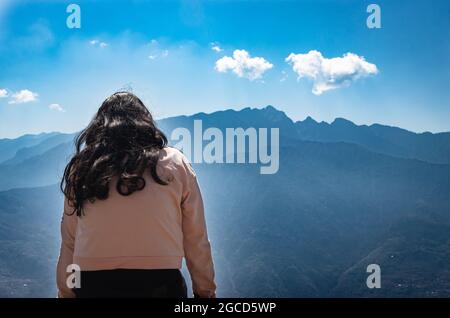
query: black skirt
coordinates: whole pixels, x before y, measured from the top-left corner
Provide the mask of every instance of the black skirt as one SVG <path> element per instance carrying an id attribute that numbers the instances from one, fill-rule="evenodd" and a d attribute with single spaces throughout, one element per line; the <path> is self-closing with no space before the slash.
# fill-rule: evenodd
<path id="1" fill-rule="evenodd" d="M 73 289 L 78 298 L 187 298 L 187 290 L 185 281 L 179 269 L 157 269 L 153 270 L 139 269 L 114 269 L 116 270 L 82 271 L 80 274 L 80 288 Z"/>

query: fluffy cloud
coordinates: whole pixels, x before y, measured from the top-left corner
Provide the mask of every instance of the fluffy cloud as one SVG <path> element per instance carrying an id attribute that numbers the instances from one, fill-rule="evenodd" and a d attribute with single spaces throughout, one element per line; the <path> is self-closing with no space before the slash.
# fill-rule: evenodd
<path id="1" fill-rule="evenodd" d="M 56 103 L 52 104 L 51 104 L 47 107 L 51 110 L 62 112 L 65 112 L 64 108 L 60 105 Z"/>
<path id="2" fill-rule="evenodd" d="M 233 53 L 233 57 L 226 56 L 216 61 L 215 68 L 218 72 L 222 72 L 224 73 L 230 71 L 237 75 L 239 77 L 243 77 L 248 79 L 251 81 L 261 78 L 265 72 L 273 67 L 273 64 L 261 57 L 251 57 L 247 51 L 243 50 L 235 50 Z"/>
<path id="3" fill-rule="evenodd" d="M 11 99 L 9 102 L 9 104 L 17 104 L 33 102 L 37 100 L 38 94 L 31 91 L 27 89 L 25 89 L 11 95 Z"/>
<path id="4" fill-rule="evenodd" d="M 326 91 L 350 85 L 352 82 L 364 77 L 377 74 L 378 70 L 376 65 L 368 62 L 364 58 L 353 53 L 345 53 L 342 57 L 328 58 L 323 57 L 320 51 L 312 50 L 305 54 L 296 54 L 292 53 L 284 60 L 291 64 L 294 71 L 301 78 L 305 77 L 313 80 L 313 87 L 312 91 L 314 95 L 319 95 Z"/>
<path id="5" fill-rule="evenodd" d="M 4 98 L 8 96 L 8 93 L 6 89 L 0 89 L 0 98 Z"/>

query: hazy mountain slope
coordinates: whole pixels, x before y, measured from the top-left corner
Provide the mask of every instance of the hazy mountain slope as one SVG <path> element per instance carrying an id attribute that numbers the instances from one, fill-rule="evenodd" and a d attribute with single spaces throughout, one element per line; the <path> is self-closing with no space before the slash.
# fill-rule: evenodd
<path id="1" fill-rule="evenodd" d="M 73 142 L 76 134 L 57 134 L 48 138 L 47 138 L 36 145 L 31 146 L 18 149 L 15 156 L 1 163 L 3 165 L 13 165 L 21 163 L 25 160 L 33 157 L 38 156 L 55 147 L 63 143 Z"/>
<path id="2" fill-rule="evenodd" d="M 374 297 L 410 297 L 413 291 L 415 296 L 425 297 L 450 297 L 450 269 L 449 265 L 450 259 L 450 226 L 448 221 L 441 223 L 441 219 L 430 220 L 421 216 L 404 218 L 392 226 L 377 246 L 358 262 L 346 270 L 339 279 L 337 285 L 333 290 L 333 294 L 351 297 L 363 295 Z M 365 284 L 366 275 L 365 270 L 368 265 L 373 263 L 382 264 L 381 271 L 381 289 L 368 290 Z"/>
<path id="3" fill-rule="evenodd" d="M 58 134 L 60 133 L 43 133 L 36 135 L 25 135 L 15 139 L 0 139 L 0 163 L 13 157 L 19 149 L 33 146 L 38 144 L 46 139 Z"/>
<path id="4" fill-rule="evenodd" d="M 428 227 L 427 221 L 421 225 L 431 233 L 427 239 L 441 251 L 440 258 L 445 258 L 447 254 L 443 239 L 449 236 L 448 227 L 449 223 L 450 167 L 446 165 L 435 165 L 414 160 L 400 159 L 370 152 L 358 146 L 343 143 L 331 144 L 311 142 L 299 142 L 294 147 L 282 148 L 282 161 L 277 175 L 260 175 L 257 165 L 194 165 L 203 191 L 211 239 L 214 251 L 220 296 L 347 296 L 368 296 L 372 291 L 357 287 L 365 283 L 366 257 L 378 249 L 384 251 L 373 255 L 370 261 L 388 268 L 391 253 L 414 249 L 406 238 L 387 250 L 384 246 L 408 229 L 401 221 L 418 215 L 426 219 L 441 223 L 441 227 Z M 2 260 L 3 279 L 21 295 L 32 295 L 20 285 L 25 280 L 30 287 L 35 276 L 27 274 L 28 267 L 15 271 L 16 264 L 45 264 L 53 270 L 58 241 L 57 225 L 60 215 L 61 197 L 56 186 L 43 189 L 19 189 L 0 193 L 0 215 L 4 221 L 0 230 Z M 403 292 L 408 296 L 421 296 L 436 288 L 446 289 L 445 285 L 436 286 L 436 280 L 430 280 L 430 284 L 421 283 L 420 288 L 409 287 Z M 431 275 L 429 268 L 434 266 L 432 262 L 415 262 L 411 259 L 408 266 L 419 277 L 424 270 Z M 404 264 L 400 263 L 397 267 L 387 272 L 390 282 L 404 279 Z M 397 290 L 385 289 L 379 291 L 384 295 L 396 295 Z M 443 277 L 447 277 L 444 268 L 434 268 L 433 276 L 437 272 Z M 357 272 L 358 280 L 347 278 L 346 271 Z M 53 279 L 49 273 L 43 284 L 52 285 Z M 44 245 L 52 246 L 40 257 L 40 251 Z M 13 258 L 7 257 L 13 248 L 18 251 Z M 46 266 L 39 265 L 36 270 L 44 271 Z"/>
<path id="5" fill-rule="evenodd" d="M 386 236 L 386 232 L 393 224 L 411 215 L 421 215 L 439 220 L 443 223 L 449 221 L 450 209 L 448 199 L 450 192 L 450 167 L 445 165 L 432 165 L 418 161 L 393 158 L 373 153 L 353 145 L 308 143 L 300 142 L 295 148 L 283 149 L 279 174 L 273 175 L 259 175 L 256 168 L 229 166 L 220 170 L 212 166 L 197 167 L 211 214 L 210 220 L 218 248 L 217 252 L 227 270 L 218 274 L 223 286 L 230 290 L 232 296 L 246 295 L 257 296 L 345 296 L 340 290 L 333 291 L 342 273 L 375 249 Z M 427 284 L 418 289 L 408 288 L 409 296 L 421 296 L 434 286 Z M 357 295 L 366 296 L 369 290 L 361 289 Z M 383 267 L 384 257 L 373 260 Z M 416 275 L 420 275 L 422 264 L 417 264 Z M 383 290 L 384 295 L 389 295 L 391 290 Z M 404 273 L 399 271 L 392 274 L 400 276 Z M 366 277 L 364 267 L 361 276 Z M 450 235 L 445 231 L 439 235 Z M 409 246 L 399 246 L 400 250 Z"/>
<path id="6" fill-rule="evenodd" d="M 303 121 L 296 122 L 295 124 L 299 137 L 305 140 L 328 142 L 346 142 L 355 143 L 364 146 L 373 151 L 379 152 L 395 156 L 418 159 L 436 163 L 450 163 L 450 133 L 422 133 L 418 134 L 400 128 L 387 126 L 376 124 L 370 126 L 364 125 L 359 126 L 343 118 L 337 118 L 330 124 L 324 122 L 318 123 L 309 117 Z"/>
<path id="7" fill-rule="evenodd" d="M 0 297 L 55 297 L 56 293 L 54 274 L 59 242 L 59 224 L 62 208 L 62 200 L 57 190 L 56 186 L 32 189 L 16 189 L 0 193 Z"/>
<path id="8" fill-rule="evenodd" d="M 61 177 L 65 166 L 72 153 L 73 146 L 72 142 L 60 144 L 41 154 L 24 160 L 16 164 L 0 164 L 0 191 L 14 188 L 27 187 L 35 187 L 57 183 Z"/>

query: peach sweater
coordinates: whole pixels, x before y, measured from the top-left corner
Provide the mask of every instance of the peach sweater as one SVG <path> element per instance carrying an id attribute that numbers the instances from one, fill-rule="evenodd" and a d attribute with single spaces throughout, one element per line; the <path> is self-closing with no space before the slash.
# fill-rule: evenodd
<path id="1" fill-rule="evenodd" d="M 159 185 L 151 177 L 149 173 L 145 174 L 146 185 L 144 189 L 129 196 L 122 196 L 115 189 L 115 181 L 111 187 L 108 199 L 103 201 L 97 200 L 93 203 L 87 202 L 84 206 L 85 215 L 80 218 L 75 214 L 69 215 L 72 211 L 66 199 L 61 226 L 62 240 L 57 270 L 58 297 L 75 297 L 73 291 L 66 286 L 66 280 L 69 274 L 65 271 L 68 265 L 77 264 L 82 271 L 102 270 L 123 268 L 128 269 L 174 269 L 181 268 L 182 258 L 186 257 L 186 263 L 192 279 L 194 293 L 202 297 L 215 297 L 214 271 L 210 245 L 207 234 L 203 204 L 195 173 L 185 156 L 179 150 L 168 147 L 161 151 L 157 171 L 161 179 L 170 181 L 168 185 Z"/>

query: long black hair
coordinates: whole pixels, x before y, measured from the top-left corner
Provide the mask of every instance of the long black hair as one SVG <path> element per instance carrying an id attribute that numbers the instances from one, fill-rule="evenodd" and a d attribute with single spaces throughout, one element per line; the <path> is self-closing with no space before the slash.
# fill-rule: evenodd
<path id="1" fill-rule="evenodd" d="M 144 172 L 148 169 L 154 181 L 162 185 L 168 184 L 159 177 L 156 169 L 159 157 L 159 153 L 167 144 L 167 139 L 163 132 L 158 129 L 149 111 L 140 99 L 132 93 L 126 92 L 117 92 L 109 97 L 103 102 L 96 115 L 85 129 L 80 132 L 76 139 L 76 152 L 66 167 L 60 186 L 77 216 L 83 215 L 83 204 L 88 200 L 93 203 L 96 199 L 103 200 L 108 198 L 111 180 L 114 176 L 118 178 L 116 189 L 122 195 L 126 196 L 143 189 L 145 185 Z"/>

